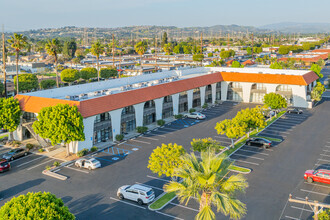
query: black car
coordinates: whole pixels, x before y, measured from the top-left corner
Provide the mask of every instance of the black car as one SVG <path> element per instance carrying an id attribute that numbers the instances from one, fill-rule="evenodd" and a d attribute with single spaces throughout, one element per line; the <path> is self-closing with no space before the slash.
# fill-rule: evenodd
<path id="1" fill-rule="evenodd" d="M 3 155 L 3 159 L 5 159 L 9 161 L 9 160 L 13 160 L 20 157 L 25 156 L 29 153 L 28 152 L 26 149 L 20 148 L 16 148 L 18 149 L 13 149 Z"/>
<path id="2" fill-rule="evenodd" d="M 286 111 L 289 113 L 296 114 L 301 114 L 304 112 L 302 110 L 295 108 L 290 108 Z"/>
<path id="3" fill-rule="evenodd" d="M 249 138 L 246 142 L 247 145 L 252 146 L 256 146 L 266 148 L 271 147 L 272 142 L 264 138 Z"/>

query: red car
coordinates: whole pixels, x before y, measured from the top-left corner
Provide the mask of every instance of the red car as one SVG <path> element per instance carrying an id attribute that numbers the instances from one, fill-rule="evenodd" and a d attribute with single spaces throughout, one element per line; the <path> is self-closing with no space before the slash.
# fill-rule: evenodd
<path id="1" fill-rule="evenodd" d="M 2 172 L 10 170 L 11 167 L 10 164 L 6 159 L 2 159 L 1 161 L 0 159 L 0 172 Z"/>
<path id="2" fill-rule="evenodd" d="M 322 169 L 318 169 L 320 170 L 309 170 L 305 171 L 304 178 L 308 182 L 310 183 L 315 182 L 319 182 L 323 183 L 330 184 L 330 170 Z"/>

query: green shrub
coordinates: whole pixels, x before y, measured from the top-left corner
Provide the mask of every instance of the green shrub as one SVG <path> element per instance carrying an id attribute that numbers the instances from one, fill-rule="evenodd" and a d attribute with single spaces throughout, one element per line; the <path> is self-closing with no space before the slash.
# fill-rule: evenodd
<path id="1" fill-rule="evenodd" d="M 56 167 L 60 166 L 60 162 L 56 161 L 52 164 Z"/>
<path id="2" fill-rule="evenodd" d="M 136 127 L 137 132 L 140 133 L 145 133 L 148 129 L 148 127 L 143 126 L 140 126 Z"/>
<path id="3" fill-rule="evenodd" d="M 165 123 L 166 122 L 162 119 L 158 120 L 157 119 L 157 123 L 159 126 L 163 126 Z"/>
<path id="4" fill-rule="evenodd" d="M 118 142 L 119 141 L 123 140 L 124 136 L 123 134 L 119 134 L 115 136 L 115 138 Z"/>
<path id="5" fill-rule="evenodd" d="M 34 145 L 29 143 L 27 145 L 26 143 L 26 147 L 29 151 L 30 150 L 34 148 Z"/>
<path id="6" fill-rule="evenodd" d="M 38 150 L 40 153 L 44 152 L 44 150 L 45 149 L 41 148 Z"/>
<path id="7" fill-rule="evenodd" d="M 192 113 L 196 111 L 196 109 L 192 108 L 190 110 L 189 108 L 189 113 Z"/>
<path id="8" fill-rule="evenodd" d="M 92 152 L 94 152 L 98 150 L 99 149 L 95 146 L 94 146 L 89 150 Z"/>
<path id="9" fill-rule="evenodd" d="M 78 151 L 77 155 L 78 157 L 82 157 L 86 155 L 88 153 L 88 149 L 86 148 L 85 148 L 80 151 Z"/>
<path id="10" fill-rule="evenodd" d="M 181 114 L 177 114 L 179 115 L 174 115 L 175 119 L 180 119 L 184 116 Z"/>
<path id="11" fill-rule="evenodd" d="M 204 109 L 208 107 L 208 104 L 206 103 L 204 103 L 202 107 L 203 109 L 204 107 Z"/>
<path id="12" fill-rule="evenodd" d="M 20 145 L 22 143 L 19 141 L 14 140 L 12 143 L 12 145 Z"/>
<path id="13" fill-rule="evenodd" d="M 44 167 L 47 169 L 45 170 L 50 170 L 52 168 L 49 166 Z"/>

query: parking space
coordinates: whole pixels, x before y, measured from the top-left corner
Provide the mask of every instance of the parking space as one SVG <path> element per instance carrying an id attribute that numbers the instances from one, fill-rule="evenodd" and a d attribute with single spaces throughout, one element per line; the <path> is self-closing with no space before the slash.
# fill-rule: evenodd
<path id="1" fill-rule="evenodd" d="M 293 192 L 292 191 L 293 198 L 300 200 L 305 200 L 307 196 L 309 201 L 316 201 L 329 204 L 330 202 L 330 185 L 328 184 L 315 182 L 309 183 L 303 179 L 303 175 L 297 186 Z M 303 220 L 304 219 L 313 219 L 313 212 L 311 208 L 307 205 L 300 204 L 287 202 L 283 210 L 281 219 L 295 219 L 293 220 L 299 219 Z M 330 169 L 330 141 L 328 141 L 323 148 L 322 151 L 313 167 L 308 169 Z"/>

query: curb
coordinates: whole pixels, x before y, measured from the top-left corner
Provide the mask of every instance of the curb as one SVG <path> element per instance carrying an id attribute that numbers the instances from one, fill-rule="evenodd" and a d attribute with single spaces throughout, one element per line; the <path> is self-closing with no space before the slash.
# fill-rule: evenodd
<path id="1" fill-rule="evenodd" d="M 246 175 L 251 173 L 252 171 L 252 170 L 248 168 L 235 165 L 237 167 L 247 169 L 250 171 L 248 172 L 244 172 L 230 169 L 227 170 L 230 170 L 232 172 L 234 172 Z"/>
<path id="2" fill-rule="evenodd" d="M 52 173 L 54 172 L 48 170 L 44 170 L 42 173 L 42 174 L 55 178 L 59 179 L 64 181 L 65 179 L 66 181 L 67 177 L 56 173 Z"/>
<path id="3" fill-rule="evenodd" d="M 157 209 L 151 209 L 150 207 L 154 202 L 149 205 L 148 204 L 148 209 L 151 211 L 158 211 L 164 208 L 165 207 L 175 199 L 177 198 L 177 195 L 175 195 L 172 199 L 167 202 L 161 207 Z M 159 199 L 166 194 L 168 193 L 164 192 L 159 196 L 158 195 L 157 199 L 155 199 L 155 202 Z"/>

